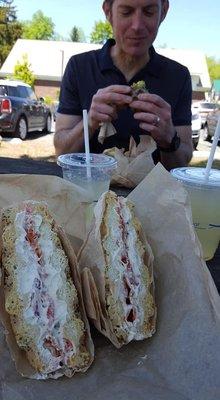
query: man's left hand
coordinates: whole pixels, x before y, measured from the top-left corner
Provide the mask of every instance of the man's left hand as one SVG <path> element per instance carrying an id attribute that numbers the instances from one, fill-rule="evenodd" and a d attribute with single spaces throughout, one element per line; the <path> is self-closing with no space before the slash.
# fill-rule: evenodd
<path id="1" fill-rule="evenodd" d="M 131 102 L 129 106 L 134 110 L 134 118 L 140 122 L 139 124 L 140 128 L 150 134 L 159 146 L 164 148 L 169 147 L 175 133 L 175 129 L 172 122 L 171 110 L 171 106 L 164 100 L 160 97 L 154 94 L 145 93 L 138 95 L 138 99 Z"/>

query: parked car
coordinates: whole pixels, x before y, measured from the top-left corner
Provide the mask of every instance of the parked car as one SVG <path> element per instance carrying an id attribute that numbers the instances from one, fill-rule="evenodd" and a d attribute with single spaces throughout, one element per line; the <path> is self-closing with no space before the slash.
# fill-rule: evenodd
<path id="1" fill-rule="evenodd" d="M 214 135 L 217 124 L 220 117 L 220 109 L 216 109 L 216 110 L 208 114 L 207 117 L 206 123 L 204 127 L 203 134 L 203 139 L 208 141 L 212 141 L 211 140 Z"/>
<path id="2" fill-rule="evenodd" d="M 195 150 L 197 148 L 200 136 L 201 129 L 202 123 L 201 117 L 197 109 L 192 107 L 191 112 L 192 110 L 192 120 L 191 118 L 192 126 L 192 136 L 193 146 Z"/>
<path id="3" fill-rule="evenodd" d="M 202 129 L 203 129 L 206 123 L 207 115 L 211 112 L 217 109 L 219 109 L 219 104 L 215 102 L 201 101 L 202 102 L 197 102 L 193 103 L 192 108 L 197 110 L 199 113 L 201 117 L 202 123 Z"/>
<path id="4" fill-rule="evenodd" d="M 29 132 L 36 131 L 51 132 L 51 112 L 49 107 L 44 104 L 43 98 L 37 99 L 36 95 L 31 87 L 31 86 L 20 81 L 10 80 L 0 80 L 0 132 L 6 132 L 10 133 L 14 136 L 25 140 Z"/>
<path id="5" fill-rule="evenodd" d="M 59 104 L 60 103 L 55 103 L 57 104 L 54 104 L 53 113 L 53 119 L 55 123 L 56 121 L 57 112 Z"/>

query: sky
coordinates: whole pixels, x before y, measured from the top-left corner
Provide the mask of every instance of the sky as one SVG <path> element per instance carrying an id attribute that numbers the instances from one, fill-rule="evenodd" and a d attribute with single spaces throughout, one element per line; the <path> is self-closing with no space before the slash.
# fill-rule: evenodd
<path id="1" fill-rule="evenodd" d="M 170 0 L 170 8 L 167 17 L 161 26 L 155 43 L 155 47 L 163 47 L 185 49 L 195 49 L 203 51 L 208 56 L 214 57 L 220 61 L 220 0 L 211 0 L 210 2 L 206 0 Z M 102 8 L 102 0 L 14 0 L 13 4 L 17 7 L 17 16 L 19 20 L 31 20 L 34 13 L 38 10 L 42 10 L 45 15 L 52 18 L 55 25 L 55 31 L 64 37 L 68 37 L 72 27 L 75 25 L 82 28 L 86 36 L 86 39 L 89 43 L 89 36 L 94 26 L 95 21 L 101 20 L 105 20 Z"/>

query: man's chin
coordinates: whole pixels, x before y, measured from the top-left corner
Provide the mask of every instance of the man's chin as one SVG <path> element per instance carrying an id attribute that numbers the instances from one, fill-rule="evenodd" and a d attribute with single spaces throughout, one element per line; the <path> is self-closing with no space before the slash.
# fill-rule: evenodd
<path id="1" fill-rule="evenodd" d="M 144 45 L 143 43 L 141 44 L 137 42 L 132 43 L 134 44 L 129 44 L 125 46 L 124 51 L 128 56 L 137 57 L 139 58 L 146 57 L 146 55 L 148 52 L 148 46 L 146 46 L 146 42 Z"/>
<path id="2" fill-rule="evenodd" d="M 126 52 L 126 53 L 128 56 L 129 57 L 135 57 L 139 59 L 142 58 L 146 58 L 146 56 L 148 53 L 148 49 L 144 48 L 145 49 L 141 49 L 134 47 L 133 48 L 129 48 Z"/>

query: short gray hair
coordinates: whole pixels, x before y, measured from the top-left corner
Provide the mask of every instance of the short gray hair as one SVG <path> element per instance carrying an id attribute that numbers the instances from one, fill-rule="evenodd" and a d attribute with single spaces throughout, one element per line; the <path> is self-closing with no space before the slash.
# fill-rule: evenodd
<path id="1" fill-rule="evenodd" d="M 104 3 L 109 4 L 111 7 L 112 5 L 114 1 L 115 0 L 104 0 Z M 165 0 L 162 0 L 163 3 Z"/>
<path id="2" fill-rule="evenodd" d="M 103 5 L 105 3 L 111 6 L 113 5 L 114 0 L 104 0 Z"/>

